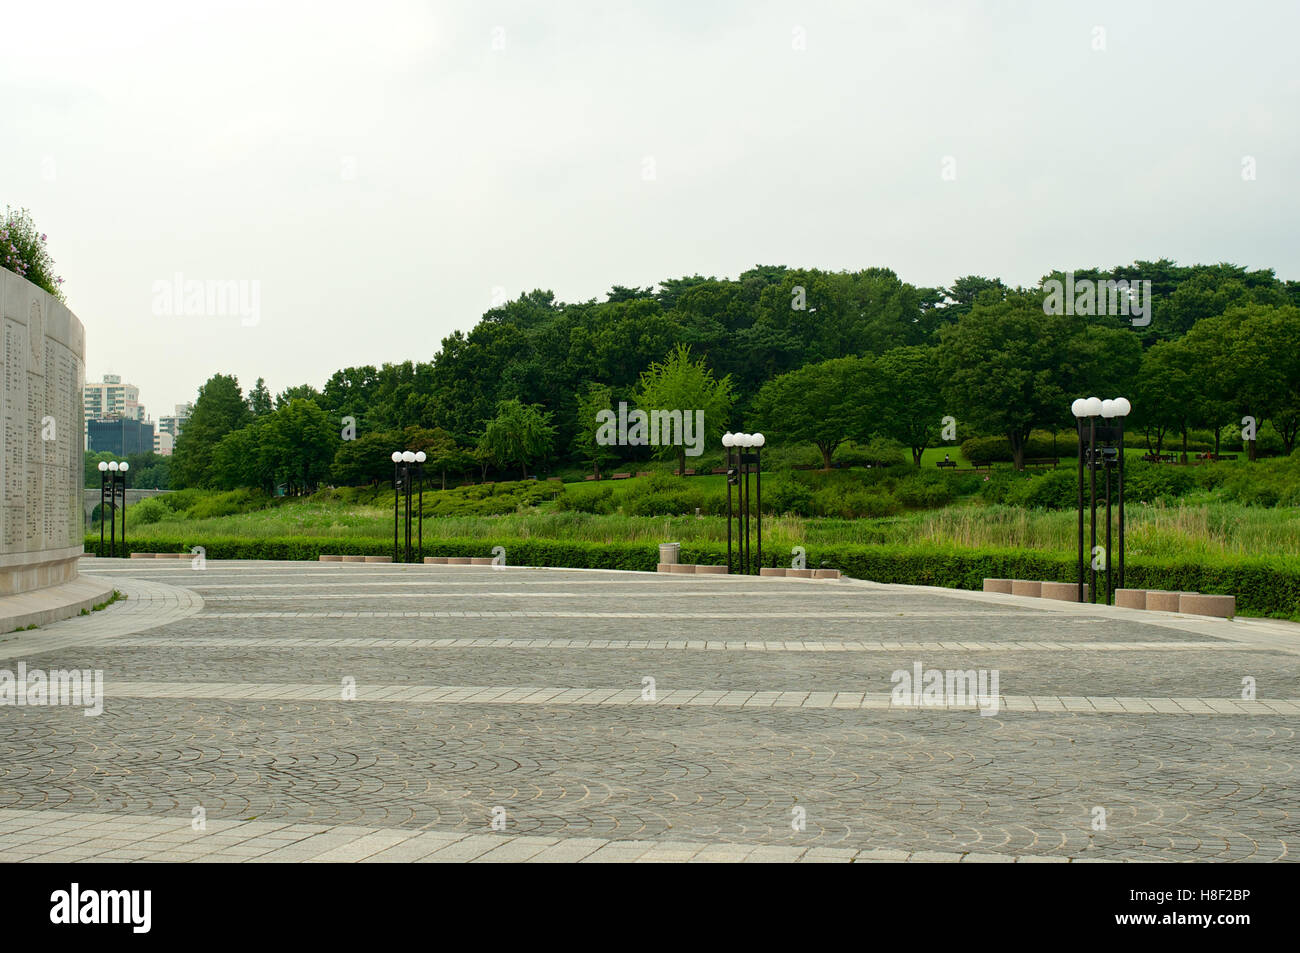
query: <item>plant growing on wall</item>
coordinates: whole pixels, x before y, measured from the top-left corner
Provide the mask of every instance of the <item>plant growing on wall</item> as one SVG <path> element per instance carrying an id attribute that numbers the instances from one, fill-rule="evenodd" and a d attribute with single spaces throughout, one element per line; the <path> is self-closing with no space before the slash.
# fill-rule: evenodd
<path id="1" fill-rule="evenodd" d="M 6 207 L 5 219 L 0 224 L 0 265 L 26 279 L 62 301 L 65 297 L 60 289 L 64 279 L 55 275 L 53 271 L 54 264 L 46 245 L 47 235 L 38 231 L 28 210 Z"/>

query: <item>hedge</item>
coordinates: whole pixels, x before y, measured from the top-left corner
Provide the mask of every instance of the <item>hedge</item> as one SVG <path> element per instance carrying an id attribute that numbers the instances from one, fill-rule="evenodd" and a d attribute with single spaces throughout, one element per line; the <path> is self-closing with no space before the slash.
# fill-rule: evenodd
<path id="1" fill-rule="evenodd" d="M 876 582 L 979 590 L 984 578 L 1011 578 L 1071 582 L 1077 578 L 1074 556 L 1037 550 L 971 550 L 897 546 L 842 545 L 806 548 L 808 568 L 837 568 L 847 576 Z M 1300 619 L 1300 557 L 1277 557 L 1266 559 L 1209 559 L 1193 561 L 1128 560 L 1125 584 L 1131 588 L 1192 591 L 1236 595 L 1239 614 Z M 430 556 L 491 556 L 493 546 L 504 546 L 508 565 L 653 571 L 657 562 L 657 547 L 646 544 L 503 538 L 425 540 L 424 553 Z M 129 542 L 127 549 L 133 552 L 189 552 L 193 545 L 203 545 L 207 559 L 316 560 L 320 554 L 392 555 L 392 543 L 381 539 L 285 537 L 269 539 L 212 538 L 190 541 L 153 539 Z M 726 548 L 715 544 L 683 544 L 680 556 L 683 563 L 724 564 Z M 790 554 L 781 549 L 764 552 L 763 566 L 789 565 Z M 85 537 L 86 553 L 98 551 L 98 535 Z"/>

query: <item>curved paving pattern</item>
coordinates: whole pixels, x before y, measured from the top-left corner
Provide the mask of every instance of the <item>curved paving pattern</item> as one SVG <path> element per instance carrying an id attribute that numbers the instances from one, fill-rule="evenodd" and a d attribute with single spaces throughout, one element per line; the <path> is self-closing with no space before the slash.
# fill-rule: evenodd
<path id="1" fill-rule="evenodd" d="M 124 605 L 0 644 L 3 667 L 102 668 L 106 684 L 105 713 L 89 718 L 73 707 L 0 707 L 0 850 L 15 859 L 440 860 L 795 860 L 912 861 L 1291 860 L 1300 832 L 1293 796 L 1300 754 L 1300 626 L 1183 619 L 902 587 L 534 570 L 209 562 L 206 571 L 102 559 L 93 570 L 133 595 Z M 916 663 L 932 669 L 998 669 L 1001 706 L 992 716 L 963 707 L 891 708 L 889 673 Z M 1241 700 L 1245 676 L 1255 678 L 1256 700 Z M 191 829 L 196 806 L 206 812 L 206 831 Z M 641 696 L 644 677 L 656 679 L 654 700 Z"/>

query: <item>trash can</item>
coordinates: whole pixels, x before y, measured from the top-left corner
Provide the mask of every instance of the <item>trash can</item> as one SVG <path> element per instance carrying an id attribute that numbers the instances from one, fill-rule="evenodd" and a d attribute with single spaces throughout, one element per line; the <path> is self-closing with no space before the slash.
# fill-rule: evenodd
<path id="1" fill-rule="evenodd" d="M 659 544 L 659 564 L 678 564 L 681 544 L 676 542 Z"/>

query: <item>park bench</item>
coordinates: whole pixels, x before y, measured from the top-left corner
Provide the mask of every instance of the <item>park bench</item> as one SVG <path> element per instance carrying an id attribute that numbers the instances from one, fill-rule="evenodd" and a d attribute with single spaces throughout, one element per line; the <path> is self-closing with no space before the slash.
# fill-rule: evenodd
<path id="1" fill-rule="evenodd" d="M 957 468 L 957 462 L 952 460 L 943 460 L 936 463 L 937 467 L 942 468 Z"/>
<path id="2" fill-rule="evenodd" d="M 1034 466 L 1035 467 L 1045 467 L 1049 466 L 1054 469 L 1058 467 L 1058 458 L 1032 458 L 1024 461 L 1026 467 Z"/>

